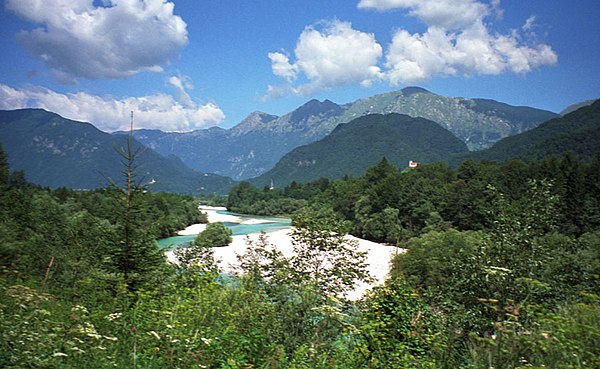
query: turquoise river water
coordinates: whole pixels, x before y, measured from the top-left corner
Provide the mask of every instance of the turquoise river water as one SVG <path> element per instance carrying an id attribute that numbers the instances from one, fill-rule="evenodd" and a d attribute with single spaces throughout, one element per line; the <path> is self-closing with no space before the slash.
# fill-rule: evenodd
<path id="1" fill-rule="evenodd" d="M 266 233 L 288 228 L 290 228 L 291 220 L 287 218 L 279 218 L 255 216 L 235 213 L 222 210 L 220 210 L 216 213 L 236 216 L 245 220 L 258 219 L 269 222 L 257 224 L 243 224 L 227 222 L 223 224 L 232 230 L 233 235 L 245 235 L 255 233 L 266 232 Z M 184 246 L 189 244 L 195 240 L 196 235 L 190 236 L 175 236 L 157 240 L 158 243 L 161 248 L 166 248 Z"/>

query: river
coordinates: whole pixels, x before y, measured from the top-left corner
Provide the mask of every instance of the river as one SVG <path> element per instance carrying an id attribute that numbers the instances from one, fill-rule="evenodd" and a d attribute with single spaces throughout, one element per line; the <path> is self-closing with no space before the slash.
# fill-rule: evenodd
<path id="1" fill-rule="evenodd" d="M 291 223 L 291 219 L 287 218 L 273 217 L 266 217 L 241 214 L 235 213 L 220 209 L 221 210 L 208 210 L 216 212 L 217 217 L 211 217 L 209 212 L 209 218 L 227 220 L 223 221 L 224 225 L 231 229 L 234 236 L 252 234 L 264 232 L 267 233 L 283 229 L 290 228 Z M 175 236 L 157 240 L 160 247 L 165 248 L 183 246 L 187 245 L 194 241 L 197 235 L 186 235 L 184 236 Z"/>

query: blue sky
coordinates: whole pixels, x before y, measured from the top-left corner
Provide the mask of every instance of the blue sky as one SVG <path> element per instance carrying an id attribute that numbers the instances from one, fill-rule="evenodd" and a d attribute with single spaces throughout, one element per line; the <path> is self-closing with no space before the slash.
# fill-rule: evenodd
<path id="1" fill-rule="evenodd" d="M 489 98 L 515 105 L 526 105 L 557 112 L 576 102 L 600 97 L 600 2 L 596 0 L 557 1 L 475 0 L 212 0 L 3 0 L 0 12 L 0 110 L 39 106 L 73 119 L 91 122 L 104 131 L 127 128 L 130 109 L 135 111 L 137 128 L 155 128 L 172 131 L 184 131 L 218 125 L 229 129 L 255 110 L 281 116 L 311 99 L 328 99 L 341 104 L 379 93 L 416 85 L 445 96 Z"/>

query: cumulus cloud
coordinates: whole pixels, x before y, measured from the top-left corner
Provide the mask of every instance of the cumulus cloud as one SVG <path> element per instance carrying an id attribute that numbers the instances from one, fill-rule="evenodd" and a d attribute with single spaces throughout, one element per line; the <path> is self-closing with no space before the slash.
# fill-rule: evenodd
<path id="1" fill-rule="evenodd" d="M 269 86 L 269 92 L 274 96 L 280 96 L 286 93 L 292 93 L 304 96 L 310 95 L 319 90 L 328 89 L 349 84 L 355 84 L 368 85 L 380 78 L 381 72 L 377 64 L 382 54 L 382 48 L 376 41 L 374 35 L 353 29 L 350 23 L 337 20 L 324 21 L 316 25 L 306 27 L 299 37 L 294 51 L 295 57 L 295 62 L 291 63 L 288 56 L 280 52 L 273 52 L 268 55 L 271 61 L 274 74 L 285 79 L 288 83 L 280 86 Z M 295 86 L 291 83 L 300 79 L 300 74 L 306 79 L 303 83 L 299 83 Z"/>
<path id="2" fill-rule="evenodd" d="M 268 56 L 271 61 L 272 65 L 272 70 L 275 75 L 283 78 L 290 82 L 294 81 L 297 76 L 298 70 L 297 66 L 290 64 L 288 56 L 282 53 L 277 52 L 268 53 Z"/>
<path id="3" fill-rule="evenodd" d="M 188 131 L 192 129 L 218 124 L 224 120 L 225 116 L 223 112 L 215 103 L 211 102 L 202 105 L 184 106 L 169 95 L 161 93 L 147 96 L 116 99 L 110 96 L 97 96 L 82 92 L 67 94 L 59 93 L 43 87 L 29 87 L 18 89 L 0 83 L 0 109 L 8 110 L 23 108 L 41 108 L 57 113 L 65 118 L 92 123 L 101 130 L 109 132 L 128 129 L 130 112 L 134 110 L 135 118 L 135 128 L 161 129 L 167 131 Z"/>
<path id="4" fill-rule="evenodd" d="M 40 26 L 30 31 L 21 31 L 17 36 L 18 41 L 35 57 L 40 60 L 55 73 L 58 78 L 65 82 L 72 82 L 80 78 L 91 79 L 111 79 L 126 78 L 140 72 L 161 72 L 163 66 L 188 43 L 187 25 L 179 16 L 173 15 L 174 3 L 164 0 L 108 0 L 102 1 L 103 6 L 97 6 L 98 2 L 93 0 L 6 0 L 6 7 L 23 18 Z"/>
<path id="5" fill-rule="evenodd" d="M 471 75 L 495 75 L 505 72 L 526 73 L 540 66 L 557 64 L 557 56 L 550 46 L 542 43 L 534 44 L 527 44 L 522 41 L 522 37 L 516 29 L 507 35 L 491 32 L 483 20 L 494 13 L 498 19 L 504 15 L 497 0 L 492 0 L 491 5 L 475 0 L 361 0 L 357 7 L 365 9 L 369 8 L 384 11 L 395 9 L 408 10 L 409 14 L 422 20 L 429 28 L 422 34 L 413 34 L 403 29 L 396 30 L 385 56 L 385 76 L 392 85 L 423 82 L 435 76 Z M 535 21 L 535 17 L 529 17 L 522 30 L 529 30 Z"/>

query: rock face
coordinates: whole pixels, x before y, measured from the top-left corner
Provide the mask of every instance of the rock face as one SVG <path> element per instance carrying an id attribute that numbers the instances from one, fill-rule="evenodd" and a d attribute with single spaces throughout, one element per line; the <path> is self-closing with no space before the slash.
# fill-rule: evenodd
<path id="1" fill-rule="evenodd" d="M 430 120 L 449 130 L 472 150 L 488 147 L 500 139 L 528 130 L 547 120 L 556 117 L 555 113 L 527 107 L 516 107 L 490 100 L 440 96 L 418 87 L 408 87 L 404 89 L 373 96 L 340 106 L 328 100 L 323 101 L 311 100 L 293 111 L 280 117 L 260 112 L 254 112 L 236 126 L 228 130 L 214 128 L 186 133 L 157 133 L 145 131 L 136 132 L 136 139 L 164 155 L 176 155 L 187 165 L 199 171 L 215 173 L 241 180 L 258 176 L 270 169 L 287 153 L 296 147 L 317 141 L 329 134 L 338 125 L 369 114 L 380 114 L 399 113 Z"/>

